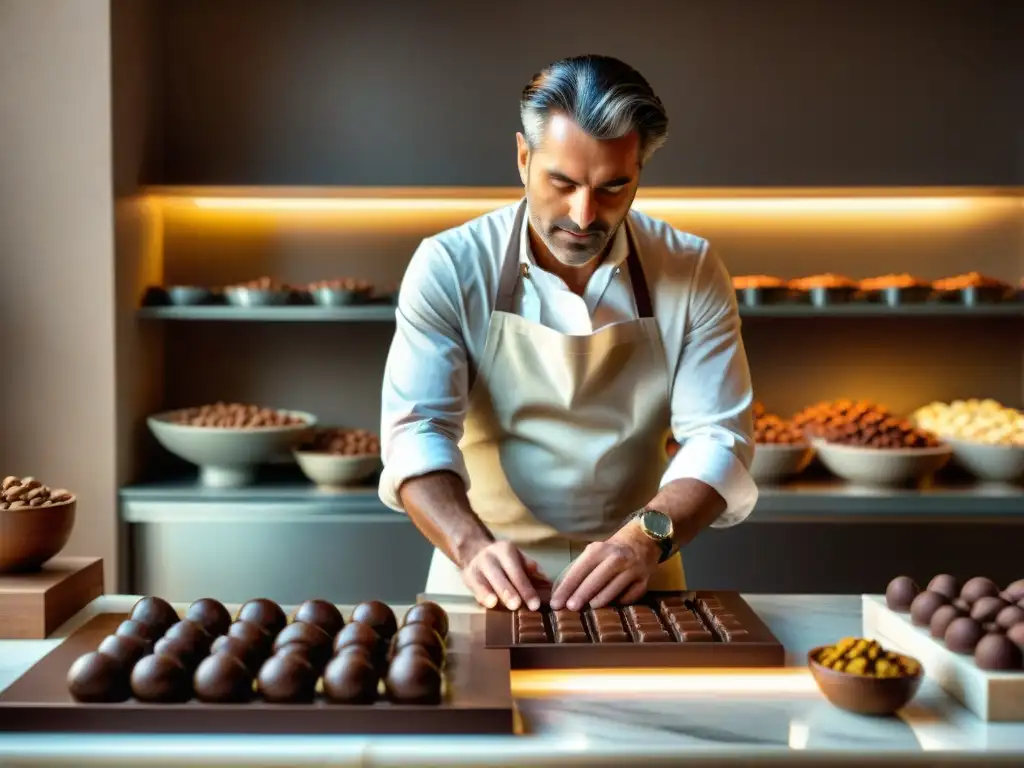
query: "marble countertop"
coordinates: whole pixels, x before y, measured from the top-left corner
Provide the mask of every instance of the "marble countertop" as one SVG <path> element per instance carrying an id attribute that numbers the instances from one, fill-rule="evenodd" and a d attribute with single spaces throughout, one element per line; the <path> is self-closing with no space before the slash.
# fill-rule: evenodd
<path id="1" fill-rule="evenodd" d="M 0 766 L 222 765 L 273 766 L 529 766 L 732 765 L 808 763 L 842 765 L 1024 765 L 1024 724 L 985 724 L 927 679 L 916 698 L 894 718 L 858 717 L 834 708 L 819 694 L 803 664 L 808 649 L 861 631 L 860 596 L 750 596 L 745 598 L 785 646 L 792 669 L 780 674 L 678 675 L 573 676 L 567 685 L 551 691 L 549 678 L 516 673 L 513 684 L 526 735 L 503 737 L 412 736 L 406 737 L 351 737 L 187 735 L 0 734 Z M 96 612 L 129 610 L 135 597 L 102 597 L 46 641 L 0 641 L 0 690 L 5 688 Z M 452 604 L 453 611 L 474 609 Z"/>

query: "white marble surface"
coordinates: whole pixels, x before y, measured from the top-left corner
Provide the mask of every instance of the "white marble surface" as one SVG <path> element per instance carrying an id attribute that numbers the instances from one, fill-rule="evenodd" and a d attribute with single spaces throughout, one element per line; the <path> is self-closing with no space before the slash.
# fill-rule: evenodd
<path id="1" fill-rule="evenodd" d="M 806 673 L 796 669 L 789 675 L 632 677 L 613 686 L 606 680 L 583 680 L 582 691 L 552 693 L 520 698 L 518 704 L 528 735 L 506 737 L 119 736 L 83 734 L 0 734 L 0 766 L 168 766 L 172 765 L 323 766 L 516 766 L 737 765 L 794 763 L 871 765 L 1024 765 L 1024 724 L 984 724 L 926 680 L 916 699 L 895 718 L 861 718 L 835 709 L 822 698 Z M 808 648 L 861 632 L 859 596 L 748 596 L 748 601 L 786 647 L 790 663 L 802 669 Z M 128 609 L 135 598 L 104 597 L 48 641 L 0 641 L 0 690 L 7 686 L 95 612 Z"/>

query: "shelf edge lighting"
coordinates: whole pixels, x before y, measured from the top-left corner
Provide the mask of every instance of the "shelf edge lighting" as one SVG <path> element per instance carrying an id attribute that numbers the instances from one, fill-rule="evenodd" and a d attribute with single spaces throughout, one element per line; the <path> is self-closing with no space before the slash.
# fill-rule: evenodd
<path id="1" fill-rule="evenodd" d="M 978 198 L 952 197 L 804 197 L 782 198 L 636 198 L 633 208 L 650 213 L 680 213 L 695 212 L 726 213 L 733 212 L 795 214 L 818 213 L 881 213 L 948 212 L 969 209 L 976 206 Z M 186 199 L 196 208 L 209 211 L 301 212 L 482 212 L 495 209 L 514 202 L 514 198 L 411 198 L 389 197 L 370 198 L 300 197 L 194 197 Z"/>

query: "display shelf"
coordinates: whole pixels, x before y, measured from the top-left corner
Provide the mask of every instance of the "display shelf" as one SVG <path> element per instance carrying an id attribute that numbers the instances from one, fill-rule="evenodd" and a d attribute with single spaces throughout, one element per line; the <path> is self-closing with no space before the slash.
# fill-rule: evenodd
<path id="1" fill-rule="evenodd" d="M 198 487 L 194 478 L 127 486 L 120 491 L 122 520 L 129 523 L 209 522 L 231 521 L 256 523 L 309 521 L 368 522 L 407 522 L 407 518 L 386 508 L 379 499 L 375 483 L 338 493 L 321 492 L 302 478 L 273 480 L 238 489 L 213 489 Z M 919 489 L 878 490 L 853 487 L 840 482 L 824 480 L 761 488 L 759 504 L 748 521 L 764 523 L 812 523 L 903 522 L 907 521 L 1024 523 L 1024 488 L 1001 485 L 968 484 Z"/>
<path id="2" fill-rule="evenodd" d="M 282 306 L 245 308 L 230 306 L 169 306 L 145 307 L 139 310 L 138 317 L 149 320 L 188 321 L 280 322 L 393 322 L 396 310 L 393 305 L 372 305 L 341 307 Z M 866 303 L 840 304 L 822 307 L 798 304 L 751 306 L 740 306 L 740 316 L 753 318 L 772 317 L 776 318 L 951 317 L 1024 317 L 1024 303 L 1006 302 L 1000 304 L 967 306 L 956 304 L 930 303 L 892 307 L 880 304 Z"/>

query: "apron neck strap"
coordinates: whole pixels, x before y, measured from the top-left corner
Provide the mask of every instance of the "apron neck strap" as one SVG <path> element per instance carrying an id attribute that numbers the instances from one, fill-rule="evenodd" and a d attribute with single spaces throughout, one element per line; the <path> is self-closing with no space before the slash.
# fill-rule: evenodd
<path id="1" fill-rule="evenodd" d="M 513 299 L 520 275 L 520 246 L 527 205 L 525 198 L 520 204 L 515 215 L 511 234 L 506 250 L 500 273 L 498 291 L 493 311 L 511 312 Z M 628 214 L 623 224 L 626 228 L 628 252 L 626 263 L 639 318 L 653 318 L 653 312 L 649 289 L 640 259 Z"/>

